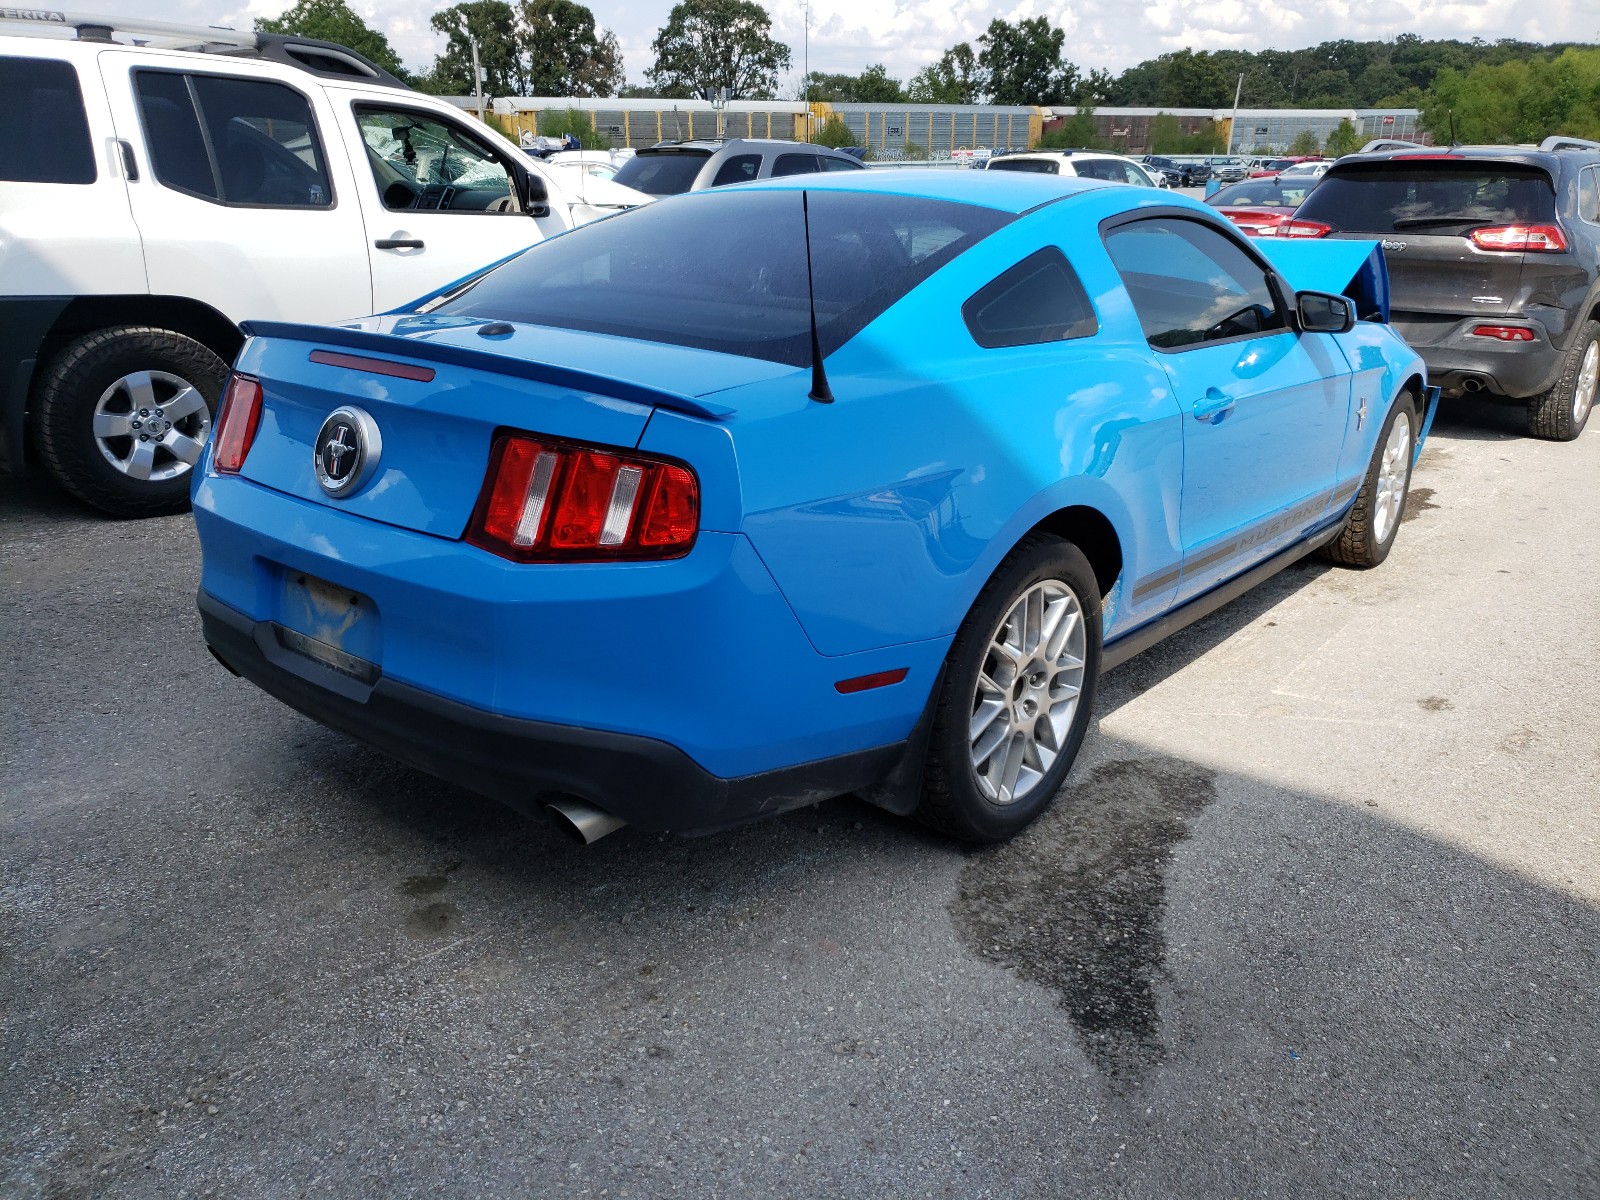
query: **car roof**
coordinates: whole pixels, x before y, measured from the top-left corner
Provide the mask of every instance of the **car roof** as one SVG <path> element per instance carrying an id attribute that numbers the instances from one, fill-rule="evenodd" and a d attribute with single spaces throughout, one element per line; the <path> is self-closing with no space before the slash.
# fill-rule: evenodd
<path id="1" fill-rule="evenodd" d="M 1579 147 L 1557 150 L 1545 150 L 1524 146 L 1498 145 L 1464 145 L 1424 149 L 1411 148 L 1347 155 L 1338 160 L 1334 167 L 1368 163 L 1403 163 L 1407 161 L 1478 160 L 1516 163 L 1540 168 L 1556 174 L 1564 163 L 1580 161 L 1586 164 L 1600 159 L 1600 151 Z"/>
<path id="2" fill-rule="evenodd" d="M 775 139 L 730 138 L 726 139 L 692 139 L 665 141 L 639 149 L 638 153 L 667 153 L 686 150 L 714 153 L 723 149 L 758 149 L 803 148 L 808 152 L 820 152 L 830 154 L 843 154 L 834 148 L 792 139 Z"/>
<path id="3" fill-rule="evenodd" d="M 970 170 L 874 169 L 855 172 L 833 172 L 753 181 L 738 185 L 739 190 L 792 190 L 870 192 L 970 204 L 1018 214 L 1041 205 L 1092 190 L 1111 188 L 1138 196 L 1139 190 L 1105 181 L 1018 172 L 995 172 Z"/>

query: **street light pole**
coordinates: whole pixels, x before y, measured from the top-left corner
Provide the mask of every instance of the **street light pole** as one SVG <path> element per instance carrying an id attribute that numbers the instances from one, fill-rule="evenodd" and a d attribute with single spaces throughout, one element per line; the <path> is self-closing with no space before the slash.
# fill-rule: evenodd
<path id="1" fill-rule="evenodd" d="M 483 72 L 479 64 L 478 44 L 476 38 L 469 33 L 468 40 L 471 48 L 476 101 L 479 119 L 484 120 L 483 85 Z"/>
<path id="2" fill-rule="evenodd" d="M 1244 75 L 1242 72 L 1238 79 L 1232 115 L 1230 122 L 1230 130 L 1227 151 L 1227 156 L 1232 157 L 1233 153 L 1234 135 L 1237 125 L 1237 118 Z"/>

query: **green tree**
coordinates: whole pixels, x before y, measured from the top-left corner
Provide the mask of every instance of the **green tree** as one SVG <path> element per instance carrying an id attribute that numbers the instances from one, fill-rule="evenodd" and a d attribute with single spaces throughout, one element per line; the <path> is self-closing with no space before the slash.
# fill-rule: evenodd
<path id="1" fill-rule="evenodd" d="M 622 64 L 615 34 L 597 29 L 592 10 L 575 0 L 521 0 L 519 7 L 521 44 L 528 63 L 528 87 L 532 95 L 553 96 L 586 96 L 613 95 L 623 82 Z"/>
<path id="2" fill-rule="evenodd" d="M 1039 138 L 1038 149 L 1080 148 L 1091 149 L 1110 149 L 1109 142 L 1099 136 L 1094 116 L 1087 107 L 1080 107 L 1074 115 L 1063 122 L 1060 127 L 1046 132 Z"/>
<path id="3" fill-rule="evenodd" d="M 1151 120 L 1148 137 L 1151 153 L 1164 154 L 1180 153 L 1184 137 L 1178 117 L 1164 112 L 1158 114 Z"/>
<path id="4" fill-rule="evenodd" d="M 335 43 L 353 50 L 402 79 L 408 78 L 398 58 L 383 34 L 368 27 L 343 0 L 298 0 L 293 6 L 275 18 L 256 19 L 255 28 L 261 32 L 290 35 Z"/>
<path id="5" fill-rule="evenodd" d="M 987 73 L 969 43 L 963 42 L 945 51 L 939 60 L 913 76 L 908 86 L 909 99 L 916 103 L 945 104 L 975 104 L 987 89 Z"/>
<path id="6" fill-rule="evenodd" d="M 1320 150 L 1319 140 L 1313 131 L 1306 129 L 1298 132 L 1289 147 L 1288 154 L 1298 156 L 1309 156 L 1318 154 Z"/>
<path id="7" fill-rule="evenodd" d="M 1325 148 L 1325 154 L 1334 158 L 1357 151 L 1363 143 L 1360 135 L 1354 124 L 1347 118 L 1341 121 L 1328 137 Z"/>
<path id="8" fill-rule="evenodd" d="M 735 97 L 766 99 L 775 96 L 778 72 L 789 69 L 791 59 L 788 47 L 770 37 L 771 19 L 766 10 L 752 0 L 682 0 L 673 7 L 651 46 L 657 58 L 645 76 L 664 95 L 689 95 L 701 88 L 729 88 Z"/>
<path id="9" fill-rule="evenodd" d="M 1456 137 L 1463 142 L 1517 143 L 1536 142 L 1556 133 L 1595 138 L 1600 135 L 1600 49 L 1568 49 L 1556 57 L 1515 60 L 1496 65 L 1480 65 L 1467 72 L 1446 68 L 1436 76 L 1429 101 L 1424 104 L 1421 123 L 1439 142 L 1449 140 L 1452 118 Z"/>
<path id="10" fill-rule="evenodd" d="M 830 114 L 826 120 L 813 134 L 812 141 L 817 144 L 830 147 L 851 146 L 861 144 L 838 114 Z"/>
<path id="11" fill-rule="evenodd" d="M 558 138 L 567 133 L 573 133 L 581 142 L 585 149 L 610 149 L 612 140 L 606 135 L 595 130 L 590 114 L 579 109 L 571 108 L 563 110 L 545 110 L 538 113 L 537 128 L 540 135 Z"/>
<path id="12" fill-rule="evenodd" d="M 522 95 L 528 93 L 528 75 L 522 54 L 515 10 L 504 0 L 468 0 L 432 14 L 430 24 L 437 31 L 447 35 L 447 46 L 421 84 L 425 90 L 442 95 L 468 95 L 473 93 L 472 58 L 469 36 L 477 38 L 480 63 L 487 76 L 483 86 L 487 95 Z"/>
<path id="13" fill-rule="evenodd" d="M 1075 66 L 1062 60 L 1065 31 L 1052 26 L 1048 18 L 1041 16 L 1011 23 L 995 18 L 978 40 L 982 48 L 978 58 L 987 75 L 987 93 L 991 103 L 1005 105 L 1052 105 L 1066 103 L 1078 88 L 1078 72 Z"/>
<path id="14" fill-rule="evenodd" d="M 889 76 L 883 64 L 875 64 L 866 68 L 860 75 L 814 72 L 802 82 L 798 98 L 814 101 L 849 103 L 892 103 L 904 101 L 907 97 L 899 81 Z"/>

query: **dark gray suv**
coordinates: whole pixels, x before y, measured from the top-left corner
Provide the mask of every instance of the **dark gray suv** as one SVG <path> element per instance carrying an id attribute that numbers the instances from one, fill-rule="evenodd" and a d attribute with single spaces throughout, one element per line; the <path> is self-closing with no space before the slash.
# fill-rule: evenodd
<path id="1" fill-rule="evenodd" d="M 1600 374 L 1600 143 L 1550 137 L 1538 149 L 1478 146 L 1404 150 L 1349 156 L 1337 162 L 1277 235 L 1379 239 L 1391 278 L 1391 323 L 1424 357 L 1432 381 L 1448 394 L 1479 393 L 1526 405 L 1530 433 L 1557 441 L 1577 438 L 1593 407 Z"/>
<path id="2" fill-rule="evenodd" d="M 638 150 L 617 172 L 614 182 L 660 197 L 757 179 L 826 171 L 863 170 L 865 164 L 855 156 L 820 145 L 784 140 L 730 139 L 723 141 L 701 141 L 665 142 Z"/>

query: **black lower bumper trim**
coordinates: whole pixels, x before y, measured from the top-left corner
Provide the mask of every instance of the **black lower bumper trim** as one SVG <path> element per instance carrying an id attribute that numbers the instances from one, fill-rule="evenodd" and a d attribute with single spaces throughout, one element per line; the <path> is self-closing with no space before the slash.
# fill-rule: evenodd
<path id="1" fill-rule="evenodd" d="M 904 742 L 733 779 L 712 775 L 677 748 L 658 739 L 501 716 L 452 701 L 381 676 L 368 688 L 356 686 L 327 666 L 284 649 L 272 624 L 253 620 L 202 592 L 198 598 L 205 640 L 221 664 L 307 716 L 361 740 L 410 765 L 533 814 L 549 794 L 574 795 L 644 829 L 691 834 L 708 833 L 869 787 L 887 777 L 903 756 Z"/>

